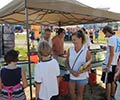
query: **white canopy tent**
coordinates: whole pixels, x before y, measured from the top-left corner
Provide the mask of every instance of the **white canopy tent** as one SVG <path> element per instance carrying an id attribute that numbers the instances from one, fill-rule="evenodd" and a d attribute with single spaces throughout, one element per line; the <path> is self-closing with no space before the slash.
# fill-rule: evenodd
<path id="1" fill-rule="evenodd" d="M 25 8 L 29 9 L 28 10 L 28 23 L 31 24 L 38 24 L 38 25 L 42 24 L 63 25 L 61 26 L 70 25 L 92 23 L 108 22 L 115 21 L 119 21 L 120 19 L 120 14 L 115 13 L 102 10 L 92 8 L 80 3 L 80 2 L 73 0 L 26 0 L 26 4 L 25 5 L 25 0 L 13 0 L 13 1 L 0 10 L 0 23 L 7 23 L 20 24 L 24 24 L 25 22 Z"/>
<path id="2" fill-rule="evenodd" d="M 120 21 L 120 14 L 115 13 L 97 9 L 92 8 L 78 2 L 74 0 L 13 0 L 13 1 L 1 9 L 0 10 L 0 24 L 8 23 L 15 24 L 25 24 L 27 29 L 27 45 L 28 49 L 29 71 L 29 75 L 30 79 L 31 79 L 31 75 L 30 60 L 29 51 L 30 53 L 29 42 L 29 36 L 28 31 L 29 25 L 36 24 L 40 25 L 41 24 L 60 25 L 58 26 L 73 25 L 81 24 L 96 23 L 107 22 L 116 21 Z M 30 81 L 30 94 L 32 100 L 32 93 L 31 80 Z"/>

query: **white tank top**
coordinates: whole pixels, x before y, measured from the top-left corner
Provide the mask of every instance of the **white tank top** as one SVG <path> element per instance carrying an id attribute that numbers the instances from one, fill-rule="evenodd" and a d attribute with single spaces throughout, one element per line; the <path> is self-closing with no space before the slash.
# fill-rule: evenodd
<path id="1" fill-rule="evenodd" d="M 78 71 L 81 65 L 82 65 L 86 63 L 86 54 L 87 54 L 88 48 L 86 46 L 83 45 L 82 47 L 81 50 L 79 50 L 79 52 L 76 52 L 74 47 L 72 47 L 69 49 L 69 65 L 72 68 L 73 65 L 74 64 L 74 62 L 77 56 L 79 55 L 78 59 L 77 60 L 75 63 L 74 67 L 73 68 L 74 71 Z M 73 80 L 81 80 L 81 79 L 86 79 L 88 77 L 88 72 L 85 72 L 81 74 L 78 77 L 76 77 L 71 74 L 70 74 L 70 79 L 73 79 Z M 80 52 L 82 53 L 79 55 Z M 82 52 L 81 51 L 82 51 Z"/>

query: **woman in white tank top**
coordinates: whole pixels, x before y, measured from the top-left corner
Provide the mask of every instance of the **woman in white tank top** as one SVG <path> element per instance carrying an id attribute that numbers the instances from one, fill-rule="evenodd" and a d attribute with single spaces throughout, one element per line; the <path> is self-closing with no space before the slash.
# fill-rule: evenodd
<path id="1" fill-rule="evenodd" d="M 68 71 L 69 69 L 70 75 L 70 80 L 69 84 L 70 88 L 69 86 L 70 90 L 71 100 L 83 100 L 83 96 L 84 90 L 85 85 L 88 83 L 88 71 L 90 68 L 90 63 L 84 70 L 80 71 L 79 68 L 80 70 L 80 66 L 81 66 L 87 62 L 87 61 L 91 59 L 91 55 L 87 47 L 84 45 L 86 41 L 85 36 L 82 30 L 79 30 L 79 31 L 73 34 L 72 35 L 72 41 L 74 45 L 74 47 L 70 47 L 68 51 L 66 64 L 67 66 Z M 75 94 L 76 92 L 75 90 L 76 88 L 77 85 L 77 95 Z M 76 61 L 76 63 L 75 61 L 76 57 L 78 57 Z M 75 65 L 74 63 L 75 62 Z"/>

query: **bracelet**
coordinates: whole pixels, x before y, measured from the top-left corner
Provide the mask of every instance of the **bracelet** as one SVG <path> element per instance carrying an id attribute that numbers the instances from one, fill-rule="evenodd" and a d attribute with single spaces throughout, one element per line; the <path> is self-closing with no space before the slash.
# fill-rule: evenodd
<path id="1" fill-rule="evenodd" d="M 83 73 L 83 71 L 80 72 Z"/>
<path id="2" fill-rule="evenodd" d="M 84 73 L 84 70 L 81 70 L 81 73 Z"/>

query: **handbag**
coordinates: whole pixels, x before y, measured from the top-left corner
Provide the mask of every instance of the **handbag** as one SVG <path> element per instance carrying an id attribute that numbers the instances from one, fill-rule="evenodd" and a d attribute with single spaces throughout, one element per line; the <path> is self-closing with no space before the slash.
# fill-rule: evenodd
<path id="1" fill-rule="evenodd" d="M 70 79 L 70 74 L 64 74 L 63 78 L 65 82 L 66 81 L 69 81 Z M 73 69 L 76 62 L 78 58 L 82 52 L 84 50 L 81 50 L 81 51 L 76 58 L 71 69 Z"/>
<path id="2" fill-rule="evenodd" d="M 63 78 L 65 82 L 66 81 L 69 81 L 70 79 L 70 74 L 64 74 Z"/>

